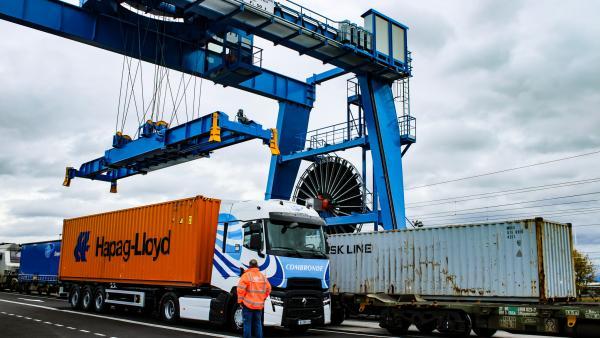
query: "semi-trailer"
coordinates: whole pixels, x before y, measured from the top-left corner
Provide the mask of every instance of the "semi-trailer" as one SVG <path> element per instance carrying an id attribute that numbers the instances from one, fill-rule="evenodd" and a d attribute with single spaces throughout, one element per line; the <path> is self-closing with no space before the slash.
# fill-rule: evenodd
<path id="1" fill-rule="evenodd" d="M 10 243 L 0 243 L 0 289 L 5 289 L 16 290 L 18 286 L 18 282 L 17 278 L 19 266 L 20 258 L 20 248 L 18 244 Z"/>
<path id="2" fill-rule="evenodd" d="M 367 314 L 378 315 L 381 326 L 394 334 L 404 334 L 413 323 L 422 332 L 426 334 L 436 330 L 447 336 L 468 336 L 472 329 L 478 336 L 489 337 L 499 330 L 529 334 L 564 335 L 595 338 L 600 327 L 600 306 L 575 302 L 576 293 L 571 225 L 549 222 L 541 218 L 505 222 L 411 229 L 406 230 L 332 235 L 328 237 L 331 266 L 332 323 L 341 323 L 347 315 Z"/>
<path id="3" fill-rule="evenodd" d="M 58 272 L 61 249 L 61 241 L 60 240 L 49 241 L 21 244 L 21 251 L 20 264 L 18 276 L 19 291 L 29 293 L 35 291 L 40 294 L 44 293 L 48 294 L 55 293 L 62 294 L 61 285 L 58 278 Z"/>
<path id="4" fill-rule="evenodd" d="M 205 321 L 239 330 L 242 326 L 242 313 L 236 299 L 236 288 L 240 275 L 252 259 L 258 260 L 261 271 L 268 277 L 273 289 L 265 304 L 263 325 L 284 327 L 303 332 L 311 327 L 324 325 L 330 323 L 329 268 L 322 220 L 314 210 L 290 202 L 275 200 L 263 201 L 224 202 L 199 196 L 187 199 L 65 220 L 63 225 L 62 252 L 60 258 L 59 277 L 61 281 L 70 283 L 69 302 L 73 308 L 86 311 L 106 312 L 112 306 L 128 306 L 159 314 L 164 321 L 173 322 L 180 318 Z"/>

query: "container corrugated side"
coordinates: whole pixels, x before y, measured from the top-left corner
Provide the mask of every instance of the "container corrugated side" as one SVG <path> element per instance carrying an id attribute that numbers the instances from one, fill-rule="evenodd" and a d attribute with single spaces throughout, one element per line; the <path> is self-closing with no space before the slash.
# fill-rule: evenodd
<path id="1" fill-rule="evenodd" d="M 329 236 L 332 291 L 346 293 L 418 294 L 424 296 L 434 296 L 439 299 L 452 298 L 537 300 L 555 298 L 569 298 L 575 296 L 574 275 L 571 250 L 571 226 L 532 219 L 508 222 L 366 233 L 335 235 Z"/>
<path id="2" fill-rule="evenodd" d="M 63 224 L 63 252 L 60 263 L 60 279 L 71 281 L 91 281 L 130 284 L 142 284 L 176 286 L 197 286 L 210 283 L 213 254 L 220 201 L 199 196 L 197 197 L 67 220 Z"/>
<path id="3" fill-rule="evenodd" d="M 563 224 L 548 222 L 541 219 L 536 219 L 536 223 L 538 230 L 538 242 L 543 260 L 543 266 L 540 270 L 540 282 L 543 287 L 543 291 L 547 299 L 558 299 L 574 297 L 576 291 L 575 286 L 574 264 L 572 236 L 572 229 L 570 224 Z"/>

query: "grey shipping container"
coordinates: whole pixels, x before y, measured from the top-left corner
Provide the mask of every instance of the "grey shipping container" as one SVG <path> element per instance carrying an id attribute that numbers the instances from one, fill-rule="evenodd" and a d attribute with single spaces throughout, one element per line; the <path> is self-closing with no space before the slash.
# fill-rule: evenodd
<path id="1" fill-rule="evenodd" d="M 392 295 L 420 295 L 427 299 L 482 299 L 488 301 L 523 301 L 528 302 L 562 300 L 576 297 L 571 225 L 555 223 L 536 218 L 532 219 L 493 223 L 364 233 L 331 235 L 328 239 L 330 247 L 331 291 L 335 293 L 384 293 Z"/>

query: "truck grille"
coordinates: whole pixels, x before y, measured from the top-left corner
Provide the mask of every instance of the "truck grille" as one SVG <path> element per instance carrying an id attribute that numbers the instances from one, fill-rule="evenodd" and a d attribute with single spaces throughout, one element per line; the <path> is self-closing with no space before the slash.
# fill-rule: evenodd
<path id="1" fill-rule="evenodd" d="M 291 297 L 293 298 L 289 298 L 287 304 L 289 308 L 318 308 L 323 306 L 322 299 L 313 297 Z"/>
<path id="2" fill-rule="evenodd" d="M 323 316 L 323 307 L 319 308 L 314 308 L 298 309 L 290 308 L 286 310 L 285 317 L 287 319 L 295 320 L 296 319 L 321 319 Z"/>

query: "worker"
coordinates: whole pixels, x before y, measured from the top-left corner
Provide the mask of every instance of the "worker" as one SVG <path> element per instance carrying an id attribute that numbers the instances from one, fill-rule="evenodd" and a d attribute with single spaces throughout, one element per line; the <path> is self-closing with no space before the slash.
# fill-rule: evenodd
<path id="1" fill-rule="evenodd" d="M 271 286 L 268 279 L 259 271 L 257 260 L 253 259 L 249 261 L 249 269 L 243 273 L 237 287 L 237 291 L 238 303 L 242 305 L 243 321 L 243 338 L 251 338 L 253 333 L 256 338 L 263 338 L 262 321 L 264 305 L 265 300 L 269 295 L 271 291 Z"/>

